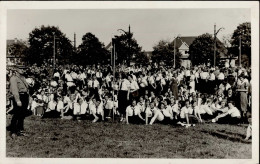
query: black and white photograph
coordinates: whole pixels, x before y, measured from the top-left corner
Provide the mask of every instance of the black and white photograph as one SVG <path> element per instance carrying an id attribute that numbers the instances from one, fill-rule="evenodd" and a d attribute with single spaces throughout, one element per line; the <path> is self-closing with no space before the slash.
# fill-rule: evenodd
<path id="1" fill-rule="evenodd" d="M 190 2 L 144 2 L 139 4 L 135 2 L 97 2 L 57 3 L 51 2 L 1 3 L 1 64 L 2 110 L 1 115 L 2 123 L 3 157 L 9 163 L 16 163 L 21 159 L 73 159 L 83 158 L 100 159 L 170 159 L 171 164 L 176 159 L 241 159 L 248 163 L 257 163 L 259 156 L 259 113 L 259 2 L 234 2 L 199 2 L 200 5 Z"/>

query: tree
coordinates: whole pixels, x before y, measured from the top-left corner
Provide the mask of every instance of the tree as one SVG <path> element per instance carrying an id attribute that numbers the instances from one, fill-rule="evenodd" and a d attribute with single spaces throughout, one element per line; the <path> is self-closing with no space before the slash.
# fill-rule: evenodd
<path id="1" fill-rule="evenodd" d="M 174 63 L 174 42 L 170 42 L 165 40 L 160 40 L 153 48 L 152 57 L 152 61 L 158 63 L 163 62 L 168 65 L 173 65 Z M 176 50 L 176 57 L 175 55 L 176 63 L 176 67 L 179 67 L 180 65 L 180 58 L 181 54 L 179 53 L 177 47 Z"/>
<path id="2" fill-rule="evenodd" d="M 234 56 L 238 56 L 239 52 L 239 39 L 241 36 L 241 50 L 242 58 L 249 59 L 247 60 L 242 60 L 242 63 L 245 64 L 249 64 L 250 67 L 251 63 L 251 24 L 250 22 L 246 22 L 237 26 L 237 28 L 234 32 L 231 39 L 231 52 Z"/>
<path id="3" fill-rule="evenodd" d="M 137 41 L 133 38 L 133 33 L 129 32 L 123 32 L 125 33 L 119 36 L 115 36 L 115 37 L 113 40 L 113 44 L 115 44 L 116 53 L 117 57 L 117 62 L 122 63 L 126 62 L 129 65 L 131 61 L 135 62 L 137 63 L 142 61 L 142 60 L 138 58 L 142 57 L 140 58 L 145 58 L 145 57 L 141 50 L 143 49 L 138 45 Z"/>
<path id="4" fill-rule="evenodd" d="M 10 44 L 7 45 L 7 51 L 8 55 L 9 55 L 15 58 L 14 61 L 15 59 L 16 64 L 25 64 L 26 62 L 25 57 L 27 56 L 28 52 L 28 46 L 25 41 L 20 40 L 15 41 L 14 43 Z"/>
<path id="5" fill-rule="evenodd" d="M 134 59 L 135 59 L 136 64 L 146 65 L 149 64 L 149 60 L 148 56 L 146 56 L 144 52 L 141 52 L 137 54 Z"/>
<path id="6" fill-rule="evenodd" d="M 191 60 L 193 65 L 207 64 L 208 62 L 212 65 L 214 65 L 214 39 L 211 34 L 206 33 L 199 36 L 193 41 L 189 48 L 189 52 Z M 217 63 L 219 63 L 218 61 L 221 53 L 225 54 L 226 53 L 226 49 L 222 43 L 217 39 L 216 40 L 216 59 Z"/>
<path id="7" fill-rule="evenodd" d="M 101 43 L 97 37 L 91 33 L 86 33 L 82 38 L 82 44 L 78 46 L 78 53 L 77 62 L 75 63 L 84 64 L 96 64 L 101 63 L 103 64 L 108 63 L 109 53 L 105 48 L 103 43 Z"/>
<path id="8" fill-rule="evenodd" d="M 54 56 L 53 50 L 54 44 L 54 34 L 55 36 L 55 57 L 57 62 L 62 63 L 69 62 L 73 55 L 73 47 L 70 40 L 60 31 L 58 27 L 50 26 L 44 27 L 46 26 L 42 26 L 39 28 L 35 28 L 29 35 L 29 42 L 30 46 L 28 52 L 27 60 L 32 64 L 36 63 L 41 65 L 44 61 L 48 61 L 51 65 L 52 64 Z"/>

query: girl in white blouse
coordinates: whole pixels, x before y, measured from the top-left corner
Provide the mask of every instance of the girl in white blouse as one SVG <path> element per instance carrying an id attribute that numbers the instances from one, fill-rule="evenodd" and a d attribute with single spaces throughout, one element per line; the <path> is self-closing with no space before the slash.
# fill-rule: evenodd
<path id="1" fill-rule="evenodd" d="M 140 96 L 139 101 L 137 104 L 139 106 L 142 117 L 145 117 L 145 108 L 146 110 L 145 105 L 146 105 L 144 100 L 142 96 L 141 98 Z"/>
<path id="2" fill-rule="evenodd" d="M 154 110 L 154 115 L 149 124 L 152 125 L 156 120 L 160 121 L 160 122 L 164 120 L 164 116 L 161 110 Z M 161 106 L 161 109 L 164 108 L 164 104 L 161 104 L 160 108 Z"/>
<path id="3" fill-rule="evenodd" d="M 154 114 L 158 109 L 155 107 L 154 102 L 151 102 L 151 104 L 148 100 L 146 103 L 145 116 L 145 121 L 147 126 L 148 124 L 151 120 L 153 118 Z"/>
<path id="4" fill-rule="evenodd" d="M 137 124 L 144 123 L 145 121 L 145 120 L 141 115 L 140 107 L 136 104 L 136 100 L 133 100 L 132 103 L 132 105 L 129 105 L 126 109 L 126 123 L 129 124 L 129 123 L 133 124 Z"/>
<path id="5" fill-rule="evenodd" d="M 95 109 L 97 110 L 92 113 L 95 118 L 92 122 L 93 122 L 93 123 L 101 120 L 104 121 L 104 109 L 103 102 L 99 99 L 96 100 L 96 104 Z"/>

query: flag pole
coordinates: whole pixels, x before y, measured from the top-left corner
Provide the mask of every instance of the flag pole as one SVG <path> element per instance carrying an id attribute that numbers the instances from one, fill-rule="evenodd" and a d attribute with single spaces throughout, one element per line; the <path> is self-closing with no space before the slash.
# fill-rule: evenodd
<path id="1" fill-rule="evenodd" d="M 114 49 L 113 58 L 112 62 L 113 60 L 113 86 L 115 82 L 115 43 L 113 46 Z M 114 90 L 114 85 L 113 88 L 113 96 L 112 94 L 113 98 L 113 111 L 112 109 L 113 117 L 113 123 L 114 121 L 114 117 L 115 107 L 114 102 L 115 104 Z"/>

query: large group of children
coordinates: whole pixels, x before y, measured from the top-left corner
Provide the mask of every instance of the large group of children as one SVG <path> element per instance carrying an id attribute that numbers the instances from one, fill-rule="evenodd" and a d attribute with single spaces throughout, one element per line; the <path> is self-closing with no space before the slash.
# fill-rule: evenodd
<path id="1" fill-rule="evenodd" d="M 40 67 L 33 65 L 27 69 L 27 81 L 30 86 L 30 102 L 28 109 L 35 115 L 44 118 L 53 117 L 51 118 L 71 119 L 80 121 L 85 120 L 90 120 L 94 123 L 100 121 L 119 120 L 124 123 L 129 124 L 147 124 L 151 125 L 157 123 L 186 126 L 185 127 L 195 126 L 196 123 L 204 123 L 212 122 L 230 124 L 238 124 L 242 122 L 246 122 L 250 117 L 251 97 L 251 71 L 243 68 L 222 68 L 201 66 L 197 66 L 189 69 L 185 68 L 160 67 L 156 65 L 150 66 L 136 66 L 128 67 L 118 66 L 113 77 L 113 72 L 110 66 L 59 66 L 50 74 L 45 65 Z M 124 109 L 120 105 L 120 91 L 122 82 L 126 85 L 127 93 Z M 9 112 L 12 108 L 12 99 L 10 95 L 9 108 Z M 11 76 L 13 72 L 10 69 L 7 74 L 7 78 Z"/>

